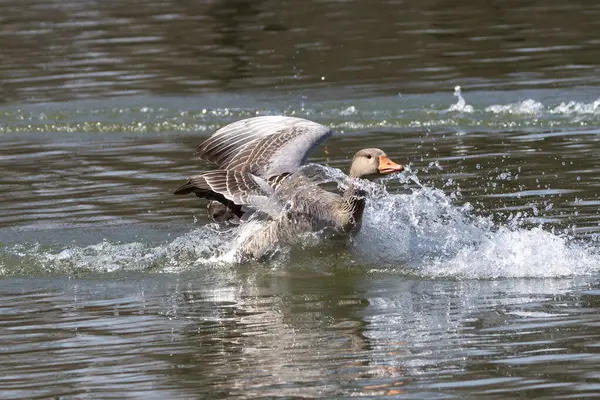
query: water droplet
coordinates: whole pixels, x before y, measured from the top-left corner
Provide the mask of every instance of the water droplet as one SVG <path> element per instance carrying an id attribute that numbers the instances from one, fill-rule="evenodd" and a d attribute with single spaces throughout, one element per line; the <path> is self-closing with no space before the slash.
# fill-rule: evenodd
<path id="1" fill-rule="evenodd" d="M 456 111 L 461 112 L 470 113 L 474 111 L 474 108 L 470 105 L 466 104 L 466 102 L 461 93 L 461 87 L 457 85 L 455 88 L 454 96 L 457 97 L 458 100 L 456 104 L 451 105 L 447 111 Z"/>

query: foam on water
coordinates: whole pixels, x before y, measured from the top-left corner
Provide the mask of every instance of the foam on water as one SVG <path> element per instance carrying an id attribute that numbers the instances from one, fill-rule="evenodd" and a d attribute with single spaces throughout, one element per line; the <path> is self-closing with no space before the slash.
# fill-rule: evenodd
<path id="1" fill-rule="evenodd" d="M 235 235 L 232 230 L 217 230 L 214 225 L 208 225 L 201 228 L 193 230 L 166 244 L 160 245 L 154 245 L 140 242 L 124 243 L 113 243 L 106 241 L 91 246 L 70 246 L 64 249 L 54 250 L 38 245 L 17 245 L 0 251 L 0 275 L 38 273 L 64 273 L 68 274 L 92 272 L 97 273 L 106 273 L 122 271 L 145 271 L 178 272 L 192 267 L 198 263 L 207 260 L 215 263 L 219 261 L 219 257 L 227 251 L 227 245 Z"/>
<path id="2" fill-rule="evenodd" d="M 583 116 L 595 116 L 600 115 L 600 99 L 590 103 L 572 101 L 562 102 L 557 106 L 547 105 L 547 106 L 540 102 L 532 99 L 528 99 L 523 101 L 501 105 L 492 105 L 485 108 L 484 111 L 496 114 L 508 114 L 524 116 L 528 115 L 539 116 L 562 116 L 566 117 Z"/>
<path id="3" fill-rule="evenodd" d="M 485 111 L 497 114 L 503 114 L 503 113 L 515 115 L 540 115 L 544 112 L 545 108 L 543 104 L 539 102 L 532 99 L 528 99 L 521 102 L 507 104 L 505 105 L 492 105 L 485 108 Z"/>
<path id="4" fill-rule="evenodd" d="M 584 103 L 572 101 L 566 102 L 561 102 L 561 104 L 549 110 L 550 114 L 564 114 L 568 115 L 577 114 L 591 114 L 600 115 L 600 99 L 598 99 L 592 103 Z"/>
<path id="5" fill-rule="evenodd" d="M 455 205 L 453 197 L 438 189 L 421 186 L 415 176 L 409 172 L 397 177 L 390 177 L 379 183 L 364 182 L 364 188 L 370 193 L 361 231 L 350 242 L 349 249 L 352 261 L 362 263 L 365 269 L 415 275 L 432 278 L 481 279 L 519 277 L 547 278 L 593 274 L 600 270 L 600 254 L 591 242 L 584 243 L 566 235 L 555 234 L 539 227 L 527 228 L 518 223 L 518 218 L 512 218 L 508 224 L 495 225 L 490 218 L 474 215 L 469 204 Z M 239 228 L 219 229 L 212 224 L 191 231 L 166 244 L 154 245 L 136 242 L 123 244 L 104 242 L 90 246 L 73 246 L 60 250 L 47 249 L 38 245 L 26 246 L 21 245 L 2 250 L 0 256 L 0 274 L 55 273 L 102 272 L 137 270 L 176 272 L 202 265 L 214 267 L 225 264 L 232 265 L 236 263 L 238 246 L 262 224 L 258 221 L 251 221 Z M 329 175 L 328 180 L 340 183 L 344 176 L 338 169 L 323 168 Z M 403 185 L 398 193 L 391 193 L 384 187 L 390 183 Z M 324 255 L 315 254 L 310 257 L 328 257 Z"/>
<path id="6" fill-rule="evenodd" d="M 502 93 L 490 94 L 471 91 L 464 95 L 460 86 L 455 86 L 453 94 L 457 102 L 451 105 L 447 98 L 439 94 L 389 97 L 363 100 L 321 102 L 289 99 L 275 108 L 244 100 L 229 99 L 217 103 L 240 104 L 236 107 L 230 106 L 207 108 L 193 108 L 189 104 L 205 104 L 201 99 L 172 104 L 171 108 L 164 108 L 165 100 L 160 99 L 140 100 L 141 105 L 134 107 L 107 107 L 95 103 L 82 106 L 78 103 L 46 107 L 2 108 L 0 114 L 3 119 L 0 125 L 0 134 L 39 133 L 99 133 L 156 134 L 176 132 L 183 134 L 214 131 L 225 123 L 254 116 L 280 114 L 304 117 L 324 123 L 338 131 L 359 130 L 382 128 L 411 128 L 427 126 L 472 126 L 489 128 L 528 126 L 553 127 L 578 125 L 582 123 L 596 123 L 600 115 L 600 99 L 583 101 L 572 100 L 568 97 L 547 102 L 548 94 L 540 91 L 539 99 L 531 98 L 520 99 L 513 96 L 500 104 L 489 104 L 489 98 L 499 97 Z"/>

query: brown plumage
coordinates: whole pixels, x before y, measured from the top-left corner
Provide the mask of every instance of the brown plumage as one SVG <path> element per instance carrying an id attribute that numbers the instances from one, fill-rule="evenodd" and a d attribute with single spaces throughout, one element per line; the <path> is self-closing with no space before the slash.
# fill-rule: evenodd
<path id="1" fill-rule="evenodd" d="M 219 169 L 195 175 L 176 190 L 175 194 L 192 194 L 221 204 L 211 203 L 212 217 L 221 220 L 243 216 L 246 211 L 258 210 L 269 215 L 271 219 L 264 228 L 254 234 L 242 246 L 241 252 L 251 257 L 261 257 L 274 242 L 292 243 L 298 237 L 298 233 L 319 231 L 328 227 L 343 234 L 355 231 L 359 228 L 365 205 L 365 194 L 358 190 L 354 180 L 359 178 L 402 171 L 404 167 L 391 161 L 382 150 L 374 148 L 361 150 L 354 155 L 349 175 L 351 180 L 347 190 L 342 195 L 327 191 L 302 174 L 294 174 L 306 162 L 311 152 L 331 135 L 331 131 L 322 125 L 301 118 L 277 116 L 251 118 L 233 123 L 218 130 L 197 148 L 196 154 L 205 160 L 215 163 Z"/>
<path id="2" fill-rule="evenodd" d="M 301 175 L 290 177 L 278 190 L 274 195 L 279 199 L 289 205 L 264 227 L 250 236 L 242 245 L 239 250 L 242 258 L 260 258 L 276 245 L 281 243 L 290 244 L 296 244 L 301 243 L 303 239 L 299 234 L 309 232 L 327 231 L 334 234 L 347 234 L 356 232 L 360 228 L 366 202 L 366 193 L 359 188 L 358 179 L 367 177 L 402 171 L 404 167 L 389 160 L 383 151 L 379 149 L 373 148 L 361 150 L 355 154 L 350 170 L 348 188 L 341 194 L 326 191 L 315 182 L 310 181 Z"/>

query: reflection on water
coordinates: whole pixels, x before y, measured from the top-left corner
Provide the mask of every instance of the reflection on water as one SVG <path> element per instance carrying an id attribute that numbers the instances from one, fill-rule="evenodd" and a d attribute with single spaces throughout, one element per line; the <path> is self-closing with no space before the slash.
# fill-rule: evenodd
<path id="1" fill-rule="evenodd" d="M 459 84 L 480 88 L 553 87 L 599 84 L 597 55 L 600 6 L 595 1 L 526 3 L 514 1 L 480 3 L 432 1 L 385 1 L 374 6 L 370 1 L 320 1 L 290 2 L 235 0 L 200 2 L 166 1 L 127 2 L 101 1 L 27 1 L 2 0 L 0 78 L 3 102 L 55 101 L 105 96 L 153 94 L 177 94 L 210 90 L 271 89 L 355 86 L 358 93 L 429 92 Z"/>
<path id="2" fill-rule="evenodd" d="M 287 2 L 232 0 L 197 2 L 27 1 L 1 0 L 0 31 L 0 286 L 0 398 L 166 398 L 365 397 L 434 398 L 593 397 L 599 392 L 599 207 L 598 192 L 600 112 L 597 50 L 600 6 L 595 2 L 523 2 L 365 1 L 321 1 Z M 204 204 L 197 199 L 173 197 L 172 191 L 189 175 L 204 168 L 190 153 L 206 135 L 227 123 L 254 115 L 301 115 L 332 127 L 337 133 L 312 160 L 346 171 L 351 153 L 375 143 L 394 159 L 409 165 L 409 173 L 373 184 L 362 232 L 348 244 L 287 253 L 267 264 L 234 265 L 228 258 L 237 233 L 206 225 Z"/>
<path id="3" fill-rule="evenodd" d="M 359 272 L 339 271 L 317 277 L 297 272 L 279 276 L 255 270 L 204 270 L 191 274 L 128 278 L 111 282 L 56 279 L 42 284 L 32 280 L 13 280 L 21 288 L 17 291 L 4 284 L 0 286 L 3 305 L 0 336 L 8 346 L 0 358 L 11 372 L 0 377 L 4 398 L 64 396 L 107 396 L 188 398 L 192 396 L 230 397 L 303 396 L 326 398 L 333 396 L 402 394 L 422 398 L 442 393 L 459 395 L 463 393 L 511 395 L 517 390 L 544 395 L 592 394 L 596 392 L 599 336 L 592 326 L 598 325 L 597 292 L 562 294 L 571 284 L 557 281 L 438 282 L 367 276 Z"/>

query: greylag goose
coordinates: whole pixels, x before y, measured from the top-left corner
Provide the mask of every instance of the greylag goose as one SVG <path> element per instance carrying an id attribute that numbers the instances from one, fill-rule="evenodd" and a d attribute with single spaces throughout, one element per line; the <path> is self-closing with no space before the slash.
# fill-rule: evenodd
<path id="1" fill-rule="evenodd" d="M 238 121 L 221 128 L 199 146 L 194 154 L 202 159 L 216 164 L 218 169 L 201 173 L 189 178 L 188 182 L 176 189 L 175 194 L 180 195 L 194 193 L 198 196 L 221 204 L 228 210 L 211 203 L 213 218 L 222 219 L 224 214 L 234 215 L 239 218 L 249 211 L 258 210 L 269 215 L 272 219 L 267 226 L 244 245 L 254 255 L 262 253 L 262 249 L 274 241 L 287 241 L 296 232 L 316 231 L 326 228 L 332 228 L 339 232 L 348 233 L 359 229 L 365 203 L 365 195 L 357 186 L 354 181 L 359 178 L 402 171 L 404 167 L 390 160 L 383 150 L 374 148 L 360 150 L 354 155 L 349 175 L 351 183 L 342 195 L 327 191 L 302 175 L 294 174 L 303 166 L 314 149 L 332 135 L 331 130 L 320 124 L 301 118 L 282 116 L 263 116 Z"/>

